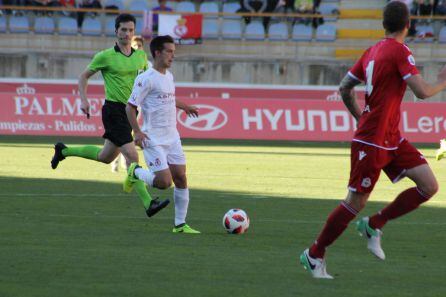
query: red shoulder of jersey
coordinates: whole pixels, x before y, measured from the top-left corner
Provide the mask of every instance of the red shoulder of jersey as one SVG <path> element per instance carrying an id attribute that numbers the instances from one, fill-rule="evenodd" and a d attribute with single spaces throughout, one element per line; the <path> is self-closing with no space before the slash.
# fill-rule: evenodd
<path id="1" fill-rule="evenodd" d="M 416 66 L 415 60 L 410 49 L 405 45 L 404 44 L 400 44 L 400 49 L 394 51 L 395 58 L 399 73 L 400 73 L 401 77 L 405 80 L 411 76 L 414 75 L 419 74 L 419 72 Z"/>

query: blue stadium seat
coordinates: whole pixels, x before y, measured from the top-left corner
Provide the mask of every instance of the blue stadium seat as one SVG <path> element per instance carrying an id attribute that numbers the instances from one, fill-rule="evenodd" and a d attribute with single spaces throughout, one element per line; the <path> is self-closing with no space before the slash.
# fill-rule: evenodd
<path id="1" fill-rule="evenodd" d="M 225 13 L 235 13 L 241 8 L 239 3 L 237 2 L 227 2 L 229 3 L 224 3 L 223 6 L 222 12 Z M 238 16 L 223 16 L 224 19 L 239 19 L 242 17 Z"/>
<path id="2" fill-rule="evenodd" d="M 146 0 L 132 0 L 128 8 L 131 11 L 144 11 L 149 9 L 148 4 Z"/>
<path id="3" fill-rule="evenodd" d="M 175 1 L 167 1 L 166 4 L 166 6 L 172 8 L 174 10 L 176 10 L 177 2 Z M 155 7 L 157 6 L 159 5 L 155 5 Z"/>
<path id="4" fill-rule="evenodd" d="M 82 35 L 91 36 L 100 36 L 102 33 L 101 27 L 101 23 L 99 19 L 95 18 L 96 19 L 90 18 L 85 18 L 82 25 L 81 31 Z"/>
<path id="5" fill-rule="evenodd" d="M 6 32 L 7 25 L 6 18 L 4 16 L 0 16 L 0 32 L 2 33 Z"/>
<path id="6" fill-rule="evenodd" d="M 336 39 L 336 27 L 333 25 L 328 24 L 319 25 L 316 31 L 316 41 L 335 41 Z"/>
<path id="7" fill-rule="evenodd" d="M 122 0 L 106 0 L 104 6 L 106 8 L 112 6 L 114 6 L 118 8 L 118 10 L 123 10 L 124 8 L 124 4 Z"/>
<path id="8" fill-rule="evenodd" d="M 241 22 L 237 20 L 224 20 L 222 26 L 222 38 L 225 39 L 241 39 L 242 35 Z"/>
<path id="9" fill-rule="evenodd" d="M 324 15 L 338 15 L 339 13 L 339 7 L 337 4 L 331 3 L 326 3 L 322 2 L 319 7 L 318 9 L 321 14 Z M 335 21 L 337 20 L 337 16 L 333 17 L 324 17 L 324 21 Z"/>
<path id="10" fill-rule="evenodd" d="M 202 33 L 202 37 L 205 39 L 218 39 L 219 35 L 219 27 L 218 20 L 216 19 L 205 19 L 203 22 Z"/>
<path id="11" fill-rule="evenodd" d="M 106 18 L 105 27 L 105 35 L 109 37 L 115 36 L 116 35 L 115 30 L 115 17 L 108 17 Z"/>
<path id="12" fill-rule="evenodd" d="M 175 11 L 182 12 L 192 13 L 196 12 L 195 4 L 191 2 L 187 1 L 181 1 L 183 2 L 179 2 L 176 6 Z"/>
<path id="13" fill-rule="evenodd" d="M 58 31 L 60 35 L 77 35 L 78 33 L 77 21 L 73 18 L 67 17 L 61 17 L 59 18 Z"/>
<path id="14" fill-rule="evenodd" d="M 36 17 L 35 20 L 34 28 L 34 32 L 37 34 L 54 34 L 55 30 L 55 26 L 53 18 L 47 17 Z"/>
<path id="15" fill-rule="evenodd" d="M 28 18 L 24 16 L 11 16 L 9 20 L 9 29 L 11 33 L 29 33 L 30 27 Z"/>
<path id="16" fill-rule="evenodd" d="M 136 17 L 136 21 L 135 34 L 140 35 L 142 35 L 143 27 L 144 23 L 142 22 L 144 21 L 143 17 Z"/>
<path id="17" fill-rule="evenodd" d="M 217 3 L 213 2 L 202 2 L 199 8 L 199 12 L 204 14 L 209 13 L 217 13 L 219 12 L 219 8 Z M 205 18 L 216 18 L 219 16 L 217 15 L 204 15 Z"/>
<path id="18" fill-rule="evenodd" d="M 265 38 L 265 30 L 263 25 L 261 22 L 253 21 L 246 25 L 245 32 L 244 36 L 246 40 L 264 40 Z"/>
<path id="19" fill-rule="evenodd" d="M 311 25 L 296 24 L 293 26 L 292 33 L 292 40 L 295 41 L 311 41 L 312 39 L 313 30 L 311 26 Z"/>
<path id="20" fill-rule="evenodd" d="M 434 41 L 434 30 L 432 26 L 428 25 L 419 25 L 417 26 L 416 27 L 416 35 L 415 42 L 419 43 L 421 42 L 430 43 Z"/>
<path id="21" fill-rule="evenodd" d="M 439 34 L 438 39 L 439 43 L 446 43 L 446 26 L 443 26 L 440 31 Z"/>
<path id="22" fill-rule="evenodd" d="M 274 41 L 285 41 L 289 39 L 289 36 L 288 27 L 286 23 L 281 22 L 279 23 L 274 23 L 270 25 L 268 32 L 268 36 L 269 40 Z"/>

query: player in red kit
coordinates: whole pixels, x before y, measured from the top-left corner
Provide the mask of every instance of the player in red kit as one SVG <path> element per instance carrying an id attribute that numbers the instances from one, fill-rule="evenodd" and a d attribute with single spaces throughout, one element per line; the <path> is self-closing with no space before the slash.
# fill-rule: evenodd
<path id="1" fill-rule="evenodd" d="M 387 222 L 415 210 L 419 205 L 429 200 L 438 190 L 438 184 L 431 169 L 422 154 L 405 139 L 401 135 L 398 127 L 400 119 L 400 106 L 407 84 L 418 98 L 424 99 L 432 96 L 446 88 L 446 67 L 441 69 L 436 83 L 430 84 L 423 79 L 415 65 L 415 61 L 410 50 L 404 43 L 410 24 L 409 13 L 406 5 L 398 1 L 393 1 L 386 5 L 383 15 L 383 24 L 387 37 L 368 49 L 350 70 L 340 84 L 340 92 L 345 105 L 358 122 L 358 126 L 351 144 L 351 169 L 347 197 L 330 214 L 321 232 L 312 246 L 301 254 L 299 262 L 316 278 L 334 278 L 326 272 L 325 254 L 326 248 L 330 245 L 342 234 L 349 224 L 364 207 L 382 169 L 393 183 L 405 177 L 410 178 L 416 186 L 408 189 L 399 194 L 394 201 L 373 216 L 362 218 L 356 222 L 356 228 L 367 241 L 367 247 L 378 259 L 385 260 L 385 254 L 381 247 L 381 230 Z M 365 107 L 361 110 L 355 99 L 353 90 L 361 81 L 366 84 Z"/>

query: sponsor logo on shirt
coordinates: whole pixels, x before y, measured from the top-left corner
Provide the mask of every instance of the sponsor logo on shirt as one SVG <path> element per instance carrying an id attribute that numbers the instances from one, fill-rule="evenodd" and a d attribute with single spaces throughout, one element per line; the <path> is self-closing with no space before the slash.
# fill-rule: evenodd
<path id="1" fill-rule="evenodd" d="M 224 111 L 219 108 L 209 105 L 199 104 L 195 105 L 199 110 L 199 118 L 188 117 L 183 110 L 179 111 L 177 118 L 179 123 L 185 127 L 192 130 L 201 131 L 210 131 L 217 130 L 225 126 L 228 121 L 228 116 Z"/>

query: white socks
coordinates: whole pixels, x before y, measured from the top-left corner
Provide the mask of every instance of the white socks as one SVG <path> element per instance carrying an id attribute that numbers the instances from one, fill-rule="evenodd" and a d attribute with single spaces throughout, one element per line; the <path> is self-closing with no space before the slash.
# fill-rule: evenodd
<path id="1" fill-rule="evenodd" d="M 183 189 L 177 188 L 175 186 L 174 191 L 175 215 L 175 226 L 186 223 L 185 222 L 185 221 L 187 213 L 189 200 L 189 189 L 187 188 Z"/>
<path id="2" fill-rule="evenodd" d="M 144 169 L 140 167 L 141 168 L 136 168 L 134 172 L 135 172 L 135 176 L 139 179 L 143 181 L 148 185 L 151 187 L 153 187 L 153 181 L 155 177 L 155 175 L 152 171 L 148 169 Z"/>

